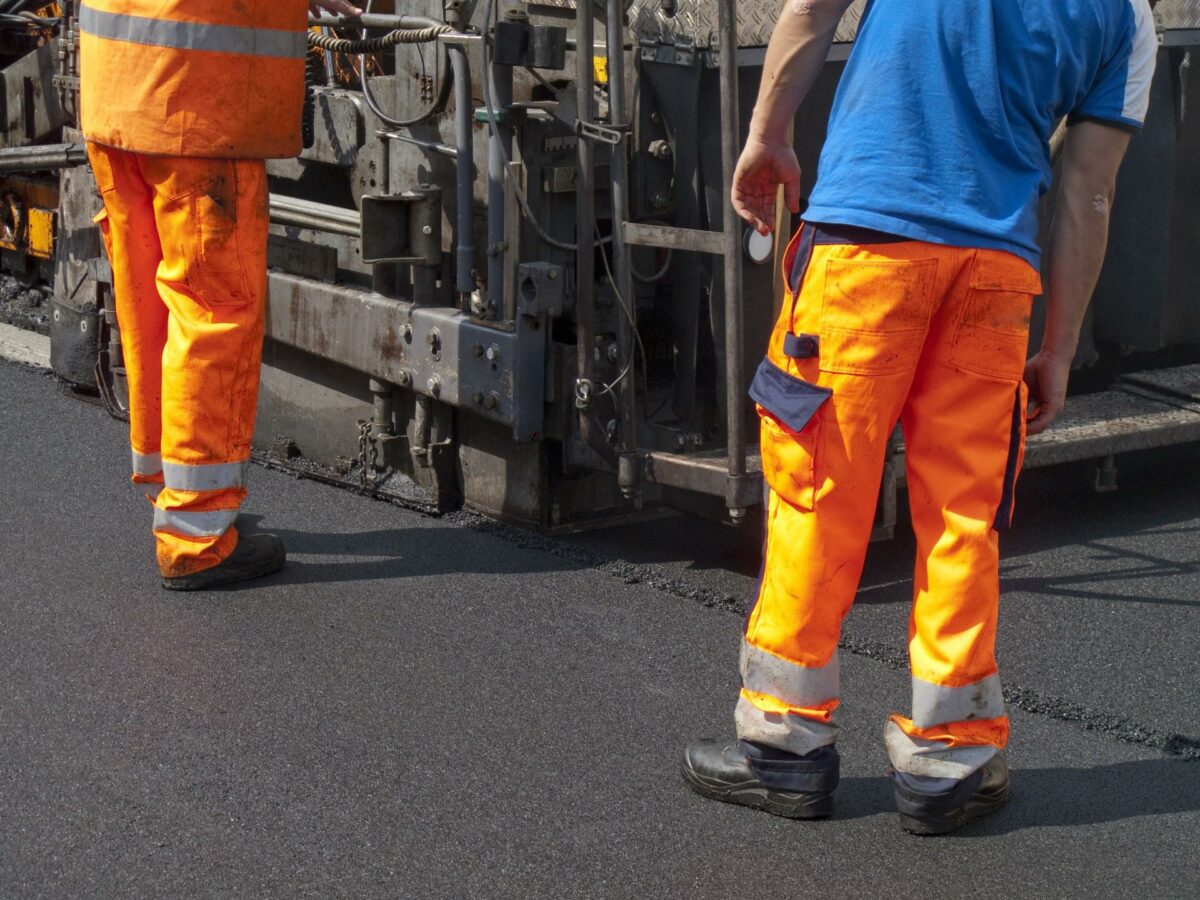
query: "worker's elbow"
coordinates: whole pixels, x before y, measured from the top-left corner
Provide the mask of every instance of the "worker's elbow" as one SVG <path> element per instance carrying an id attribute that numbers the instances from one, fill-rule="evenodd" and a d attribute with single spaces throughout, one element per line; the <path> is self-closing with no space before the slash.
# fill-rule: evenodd
<path id="1" fill-rule="evenodd" d="M 1110 217 L 1116 190 L 1115 180 L 1083 180 L 1073 185 L 1065 185 L 1059 199 L 1060 204 L 1065 201 L 1083 216 L 1090 217 L 1100 216 L 1106 218 Z"/>
<path id="2" fill-rule="evenodd" d="M 1089 204 L 1092 211 L 1100 215 L 1109 216 L 1111 212 L 1112 205 L 1115 195 L 1115 184 L 1106 189 L 1100 190 L 1093 190 L 1089 199 Z"/>

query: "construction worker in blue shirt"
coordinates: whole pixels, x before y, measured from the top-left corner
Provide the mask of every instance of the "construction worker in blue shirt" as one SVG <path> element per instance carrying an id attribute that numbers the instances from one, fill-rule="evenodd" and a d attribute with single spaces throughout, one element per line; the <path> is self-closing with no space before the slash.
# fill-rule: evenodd
<path id="1" fill-rule="evenodd" d="M 760 413 L 763 468 L 769 491 L 764 572 L 741 648 L 742 687 L 735 712 L 737 741 L 693 743 L 683 754 L 684 781 L 705 796 L 799 819 L 829 816 L 838 779 L 835 711 L 839 702 L 837 647 L 841 623 L 855 596 L 870 533 L 887 442 L 898 421 L 904 429 L 909 494 L 917 551 L 909 642 L 912 682 L 911 715 L 892 714 L 884 729 L 890 776 L 903 827 L 919 834 L 945 833 L 1002 806 L 1009 796 L 1009 772 L 1002 755 L 1010 731 L 994 655 L 999 593 L 997 532 L 1009 526 L 1025 436 L 1043 431 L 1062 409 L 1081 322 L 1102 264 L 1118 164 L 1145 114 L 1157 48 L 1149 0 L 873 0 L 867 6 L 834 102 L 815 188 L 783 261 L 787 282 L 782 314 L 750 391 Z M 780 184 L 791 212 L 799 212 L 800 172 L 788 128 L 820 69 L 849 0 L 786 0 L 767 51 L 759 94 L 733 184 L 733 207 L 761 232 L 769 231 Z M 1026 362 L 1031 302 L 1043 289 L 1036 206 L 1051 182 L 1050 135 L 1064 118 L 1067 130 L 1055 216 L 1046 251 L 1047 322 L 1041 348 Z"/>

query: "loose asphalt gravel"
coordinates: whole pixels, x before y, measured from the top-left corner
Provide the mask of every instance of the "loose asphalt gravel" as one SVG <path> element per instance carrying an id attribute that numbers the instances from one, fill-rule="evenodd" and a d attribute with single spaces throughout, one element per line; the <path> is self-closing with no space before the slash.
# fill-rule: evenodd
<path id="1" fill-rule="evenodd" d="M 679 750 L 689 738 L 730 734 L 740 613 L 754 593 L 754 537 L 681 517 L 568 537 L 545 538 L 459 514 L 441 520 L 256 467 L 247 512 L 287 542 L 291 561 L 282 573 L 228 592 L 178 596 L 157 586 L 146 502 L 129 488 L 124 427 L 96 407 L 65 396 L 45 373 L 0 361 L 0 453 L 4 462 L 0 536 L 0 897 L 14 897 L 1037 897 L 1191 897 L 1200 894 L 1200 678 L 1200 451 L 1143 453 L 1124 462 L 1120 492 L 1092 495 L 1077 470 L 1027 473 L 1018 489 L 1018 529 L 1006 539 L 1000 654 L 1013 720 L 1014 800 L 1006 810 L 946 839 L 913 839 L 896 826 L 879 737 L 886 713 L 907 703 L 903 653 L 912 537 L 876 545 L 844 640 L 843 779 L 834 820 L 799 824 L 690 795 L 677 776 Z"/>

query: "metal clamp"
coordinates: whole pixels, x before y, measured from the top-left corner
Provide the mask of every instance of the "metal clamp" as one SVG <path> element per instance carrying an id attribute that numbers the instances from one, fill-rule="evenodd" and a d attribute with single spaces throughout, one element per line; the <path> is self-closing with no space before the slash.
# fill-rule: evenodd
<path id="1" fill-rule="evenodd" d="M 614 127 L 576 120 L 574 129 L 576 134 L 586 139 L 614 146 L 620 145 L 626 133 L 630 131 L 629 126 Z"/>

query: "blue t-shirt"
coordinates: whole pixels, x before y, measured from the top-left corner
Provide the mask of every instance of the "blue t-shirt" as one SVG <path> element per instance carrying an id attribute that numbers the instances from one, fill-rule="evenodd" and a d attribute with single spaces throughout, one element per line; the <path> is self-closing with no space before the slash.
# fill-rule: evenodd
<path id="1" fill-rule="evenodd" d="M 815 187 L 804 215 L 810 221 L 853 225 L 935 243 L 1007 250 L 1038 266 L 1037 201 L 1051 183 L 1048 139 L 1059 118 L 1088 119 L 1136 130 L 1144 121 L 1157 46 L 1148 0 L 870 0 L 836 95 Z"/>

